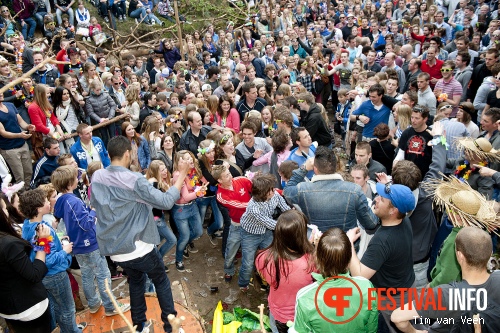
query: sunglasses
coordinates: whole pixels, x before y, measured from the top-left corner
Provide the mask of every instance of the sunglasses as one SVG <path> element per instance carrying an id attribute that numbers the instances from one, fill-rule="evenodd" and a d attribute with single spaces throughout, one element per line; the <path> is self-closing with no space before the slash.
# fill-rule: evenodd
<path id="1" fill-rule="evenodd" d="M 444 72 L 450 72 L 454 70 L 450 68 L 449 68 L 443 68 L 439 71 Z"/>
<path id="2" fill-rule="evenodd" d="M 389 182 L 385 184 L 385 190 L 384 190 L 386 194 L 391 194 L 391 184 L 393 183 Z"/>
<path id="3" fill-rule="evenodd" d="M 304 100 L 297 100 L 298 103 L 302 103 L 306 101 Z"/>
<path id="4" fill-rule="evenodd" d="M 424 108 L 420 107 L 414 107 L 413 109 L 413 113 L 414 112 L 422 113 L 426 111 Z"/>
<path id="5" fill-rule="evenodd" d="M 221 138 L 219 142 L 220 144 L 224 144 L 227 143 L 230 138 L 232 138 L 232 135 L 228 134 L 225 135 Z"/>
<path id="6" fill-rule="evenodd" d="M 239 58 L 239 55 L 233 55 L 233 58 Z"/>
<path id="7" fill-rule="evenodd" d="M 10 11 L 8 10 L 2 10 L 2 13 L 6 13 Z"/>
<path id="8" fill-rule="evenodd" d="M 284 78 L 290 78 L 290 76 L 288 75 L 284 76 L 282 77 Z"/>
<path id="9" fill-rule="evenodd" d="M 438 110 L 441 111 L 446 109 L 450 109 L 454 108 L 450 105 L 446 105 L 442 107 Z"/>

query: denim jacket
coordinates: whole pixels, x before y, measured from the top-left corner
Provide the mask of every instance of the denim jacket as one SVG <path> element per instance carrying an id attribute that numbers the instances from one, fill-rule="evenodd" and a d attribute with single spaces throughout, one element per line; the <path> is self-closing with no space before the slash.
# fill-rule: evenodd
<path id="1" fill-rule="evenodd" d="M 360 186 L 350 182 L 343 181 L 342 177 L 338 174 L 318 175 L 313 176 L 311 182 L 304 182 L 304 178 L 307 172 L 306 170 L 296 169 L 284 190 L 284 195 L 291 203 L 299 205 L 303 213 L 307 216 L 310 224 L 317 225 L 320 231 L 324 232 L 332 227 L 336 227 L 340 228 L 346 232 L 350 229 L 357 227 L 357 219 L 370 235 L 378 225 L 379 221 L 368 205 L 366 198 Z"/>

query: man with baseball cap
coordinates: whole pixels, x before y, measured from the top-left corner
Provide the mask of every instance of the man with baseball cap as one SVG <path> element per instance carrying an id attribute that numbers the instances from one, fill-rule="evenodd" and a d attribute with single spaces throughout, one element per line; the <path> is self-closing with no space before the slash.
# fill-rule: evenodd
<path id="1" fill-rule="evenodd" d="M 381 219 L 381 225 L 371 240 L 361 260 L 357 256 L 353 246 L 352 256 L 349 268 L 352 276 L 362 276 L 371 281 L 376 288 L 410 288 L 414 286 L 415 276 L 413 268 L 412 249 L 412 227 L 406 215 L 415 208 L 415 198 L 411 190 L 406 186 L 389 182 L 385 184 L 377 183 L 376 188 L 379 195 L 374 200 L 373 212 Z M 387 299 L 380 298 L 381 312 L 391 332 L 397 332 L 396 328 L 391 326 L 390 316 L 392 311 L 384 310 Z M 360 228 L 355 228 L 348 231 L 347 234 L 352 244 L 360 237 Z M 392 298 L 396 301 L 398 308 L 403 301 L 399 294 L 392 294 Z"/>

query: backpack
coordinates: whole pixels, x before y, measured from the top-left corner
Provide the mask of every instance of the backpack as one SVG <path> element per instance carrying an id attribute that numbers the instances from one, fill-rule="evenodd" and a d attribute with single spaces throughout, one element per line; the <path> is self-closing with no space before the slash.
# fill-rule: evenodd
<path id="1" fill-rule="evenodd" d="M 475 328 L 473 323 L 467 323 L 467 320 L 462 320 L 462 318 L 472 319 L 474 315 L 478 314 L 480 319 L 481 327 L 481 333 L 493 333 L 500 332 L 500 305 L 492 300 L 488 299 L 487 307 L 486 310 L 482 311 L 477 310 L 476 302 L 472 302 L 472 310 L 463 312 L 460 314 L 460 318 L 456 318 L 455 322 L 450 331 L 450 333 L 475 333 Z M 458 288 L 460 289 L 470 287 L 466 282 L 463 281 L 459 282 L 451 282 L 452 287 Z"/>

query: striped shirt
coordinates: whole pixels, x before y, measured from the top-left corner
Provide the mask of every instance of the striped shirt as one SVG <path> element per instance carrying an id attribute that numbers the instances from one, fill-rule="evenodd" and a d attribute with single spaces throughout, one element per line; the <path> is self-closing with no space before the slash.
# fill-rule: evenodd
<path id="1" fill-rule="evenodd" d="M 452 77 L 450 81 L 445 83 L 444 79 L 440 79 L 436 84 L 434 88 L 434 90 L 439 89 L 441 89 L 441 93 L 445 93 L 448 95 L 448 99 L 453 99 L 454 96 L 461 96 L 463 93 L 463 88 L 461 84 L 454 78 Z M 452 113 L 450 117 L 455 117 L 458 111 L 458 107 L 454 107 Z"/>
<path id="2" fill-rule="evenodd" d="M 247 208 L 240 221 L 242 228 L 249 233 L 254 234 L 265 234 L 266 229 L 275 230 L 276 222 L 272 217 L 276 208 L 278 208 L 283 212 L 291 209 L 290 208 L 282 196 L 275 192 L 274 196 L 271 199 L 264 202 L 257 202 L 252 198 L 248 204 Z"/>

